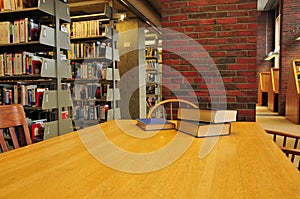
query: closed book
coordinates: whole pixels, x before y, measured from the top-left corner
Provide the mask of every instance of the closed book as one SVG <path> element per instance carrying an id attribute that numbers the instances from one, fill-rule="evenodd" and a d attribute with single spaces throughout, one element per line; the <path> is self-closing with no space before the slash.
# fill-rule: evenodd
<path id="1" fill-rule="evenodd" d="M 5 75 L 4 71 L 5 65 L 5 59 L 4 54 L 0 54 L 0 76 L 4 76 Z"/>
<path id="2" fill-rule="evenodd" d="M 205 123 L 194 121 L 179 120 L 177 124 L 177 129 L 180 131 L 198 138 L 203 137 L 207 137 L 220 136 L 229 135 L 230 133 L 230 123 L 217 123 L 219 124 L 211 123 Z"/>
<path id="3" fill-rule="evenodd" d="M 12 76 L 13 74 L 13 54 L 9 53 L 10 54 L 6 54 L 6 62 L 5 75 L 7 75 Z"/>
<path id="4" fill-rule="evenodd" d="M 23 57 L 22 53 L 15 53 L 14 58 L 13 69 L 14 67 L 14 75 L 22 75 L 23 73 Z"/>
<path id="5" fill-rule="evenodd" d="M 19 20 L 15 20 L 14 23 L 14 32 L 13 37 L 14 35 L 13 43 L 20 43 L 20 22 Z"/>
<path id="6" fill-rule="evenodd" d="M 14 104 L 18 104 L 19 102 L 19 86 L 17 85 L 13 85 L 13 91 L 14 89 L 13 96 L 13 102 Z"/>
<path id="7" fill-rule="evenodd" d="M 235 110 L 211 110 L 197 109 L 179 108 L 178 111 L 178 119 L 185 120 L 199 121 L 203 122 L 216 123 L 223 123 L 236 121 L 237 111 Z"/>
<path id="8" fill-rule="evenodd" d="M 20 19 L 19 22 L 19 42 L 22 43 L 26 41 L 26 36 L 25 32 L 27 29 L 25 26 L 25 19 Z"/>
<path id="9" fill-rule="evenodd" d="M 171 129 L 175 129 L 175 124 L 164 119 L 160 118 L 140 118 L 135 120 L 137 121 L 137 126 L 145 130 L 158 130 Z"/>

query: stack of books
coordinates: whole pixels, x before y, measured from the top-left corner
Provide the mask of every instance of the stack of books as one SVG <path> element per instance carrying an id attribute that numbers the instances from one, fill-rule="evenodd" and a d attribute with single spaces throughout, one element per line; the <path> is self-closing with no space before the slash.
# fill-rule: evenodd
<path id="1" fill-rule="evenodd" d="M 180 108 L 178 111 L 178 116 L 177 116 L 179 120 L 177 126 L 177 130 L 188 134 L 197 137 L 205 137 L 225 135 L 230 135 L 230 130 L 231 122 L 236 121 L 237 111 L 233 110 L 210 110 L 192 109 L 188 109 Z"/>

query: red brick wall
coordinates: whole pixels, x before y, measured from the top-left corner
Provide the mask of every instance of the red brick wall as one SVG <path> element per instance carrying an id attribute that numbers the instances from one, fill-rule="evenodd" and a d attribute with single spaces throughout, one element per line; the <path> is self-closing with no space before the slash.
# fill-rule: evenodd
<path id="1" fill-rule="evenodd" d="M 188 36 L 192 39 L 187 40 L 172 34 L 167 34 L 168 31 L 164 30 L 163 45 L 163 94 L 164 98 L 172 98 L 176 96 L 183 98 L 189 99 L 198 104 L 202 108 L 223 108 L 227 106 L 228 109 L 238 110 L 238 121 L 255 121 L 255 108 L 257 97 L 257 36 L 258 20 L 256 8 L 256 0 L 188 0 L 184 1 L 172 0 L 161 0 L 162 6 L 162 27 L 166 29 L 173 29 Z M 183 75 L 185 79 L 175 78 L 179 74 Z M 195 93 L 196 98 L 189 98 Z M 173 68 L 176 72 L 172 71 L 169 67 Z"/>
<path id="2" fill-rule="evenodd" d="M 300 59 L 300 41 L 295 41 L 295 35 L 300 34 L 300 4 L 299 0 L 282 0 L 282 15 L 281 19 L 282 24 L 281 35 L 281 49 L 280 56 L 281 54 L 280 69 L 280 77 L 279 100 L 279 106 L 278 110 L 280 115 L 285 115 L 285 111 L 286 93 L 287 85 L 289 74 L 291 67 L 291 63 L 293 59 Z M 298 30 L 296 29 L 298 25 Z"/>

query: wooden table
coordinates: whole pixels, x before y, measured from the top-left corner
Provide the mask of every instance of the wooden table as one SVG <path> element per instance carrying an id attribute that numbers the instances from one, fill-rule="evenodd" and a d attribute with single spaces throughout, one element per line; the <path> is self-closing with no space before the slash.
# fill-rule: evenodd
<path id="1" fill-rule="evenodd" d="M 296 169 L 258 124 L 242 122 L 233 123 L 231 135 L 220 137 L 211 152 L 204 158 L 199 158 L 199 152 L 204 143 L 217 138 L 199 138 L 195 139 L 183 133 L 178 133 L 174 130 L 168 130 L 162 131 L 157 134 L 145 132 L 135 126 L 135 121 L 119 121 L 120 129 L 114 120 L 88 128 L 15 150 L 0 155 L 0 198 L 115 198 L 230 198 L 300 198 L 300 174 Z M 134 165 L 150 165 L 147 169 L 154 168 L 162 162 L 165 157 L 161 157 L 159 162 L 152 162 L 145 158 L 131 165 L 132 160 L 120 156 L 115 152 L 110 151 L 112 146 L 118 146 L 121 152 L 133 155 L 140 154 L 139 159 L 148 154 L 154 154 L 165 146 L 169 146 L 176 139 L 179 147 L 184 142 L 192 142 L 182 156 L 170 165 L 155 171 L 131 173 L 120 171 L 114 168 L 122 165 L 111 165 L 105 166 L 106 162 L 102 163 L 96 159 L 96 152 L 110 158 L 106 160 L 124 163 L 128 162 L 128 169 L 136 169 Z M 176 148 L 168 155 L 176 154 Z M 106 141 L 98 142 L 104 137 Z M 140 138 L 134 137 L 141 134 Z"/>

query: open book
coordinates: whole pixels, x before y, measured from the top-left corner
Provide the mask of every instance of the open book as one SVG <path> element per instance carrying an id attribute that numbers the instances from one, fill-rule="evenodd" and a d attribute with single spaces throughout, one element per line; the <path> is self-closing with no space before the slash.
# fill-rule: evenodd
<path id="1" fill-rule="evenodd" d="M 138 118 L 140 119 L 136 119 L 137 123 L 137 125 L 141 128 L 145 130 L 158 130 L 169 129 L 173 129 L 175 128 L 175 124 L 164 119 L 160 118 Z"/>

